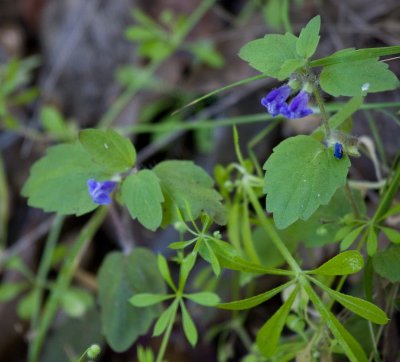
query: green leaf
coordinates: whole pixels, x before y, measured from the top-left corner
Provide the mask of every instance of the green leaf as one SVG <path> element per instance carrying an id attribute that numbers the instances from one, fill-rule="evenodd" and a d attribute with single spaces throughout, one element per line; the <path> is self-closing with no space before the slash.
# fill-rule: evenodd
<path id="1" fill-rule="evenodd" d="M 163 312 L 160 316 L 156 323 L 154 327 L 153 336 L 158 336 L 162 334 L 165 330 L 170 322 L 171 324 L 175 318 L 175 317 L 179 301 L 178 299 L 175 299 L 171 305 L 166 309 Z"/>
<path id="2" fill-rule="evenodd" d="M 97 164 L 93 163 L 90 156 L 78 142 L 74 144 L 64 144 L 51 147 L 47 150 L 47 154 L 33 165 L 30 175 L 21 192 L 23 196 L 28 197 L 28 204 L 31 206 L 41 208 L 45 211 L 50 212 L 56 212 L 59 214 L 74 214 L 78 216 L 91 211 L 97 207 L 90 197 L 88 191 L 87 182 L 91 177 L 98 181 L 110 179 L 112 174 Z"/>
<path id="3" fill-rule="evenodd" d="M 201 292 L 197 293 L 185 294 L 186 298 L 191 300 L 196 303 L 205 306 L 214 306 L 218 304 L 220 300 L 219 296 L 217 294 L 210 292 Z"/>
<path id="4" fill-rule="evenodd" d="M 382 277 L 388 280 L 393 283 L 400 281 L 400 262 L 399 264 L 400 256 L 400 244 L 394 244 L 382 251 L 378 251 L 372 258 L 374 270 Z"/>
<path id="5" fill-rule="evenodd" d="M 182 300 L 180 304 L 181 305 L 182 317 L 183 327 L 185 335 L 187 339 L 193 347 L 196 345 L 198 339 L 198 335 L 196 327 L 190 315 L 187 310 L 187 309 L 185 305 Z"/>
<path id="6" fill-rule="evenodd" d="M 367 243 L 367 252 L 369 256 L 373 256 L 376 252 L 378 245 L 378 240 L 376 232 L 374 228 L 372 227 L 371 226 L 368 230 Z"/>
<path id="7" fill-rule="evenodd" d="M 384 56 L 398 54 L 400 54 L 400 46 L 391 46 L 387 47 L 369 48 L 355 50 L 354 48 L 346 49 L 341 50 L 327 57 L 311 61 L 310 66 L 313 67 L 325 66 L 330 65 L 342 63 L 348 63 L 354 61 L 362 60 Z"/>
<path id="8" fill-rule="evenodd" d="M 17 313 L 20 318 L 24 320 L 26 320 L 30 319 L 34 311 L 37 310 L 37 305 L 39 302 L 39 297 L 38 290 L 34 289 L 31 290 L 31 291 L 20 300 L 17 306 Z"/>
<path id="9" fill-rule="evenodd" d="M 257 334 L 256 341 L 258 347 L 261 353 L 266 357 L 272 357 L 278 345 L 278 343 L 288 315 L 296 297 L 298 291 L 297 287 L 291 294 L 289 298 L 286 301 L 278 310 L 261 328 Z"/>
<path id="10" fill-rule="evenodd" d="M 263 73 L 266 75 L 280 79 L 284 79 L 290 76 L 291 73 L 282 72 L 282 66 L 287 60 L 299 58 L 296 52 L 296 47 L 297 37 L 287 32 L 285 35 L 280 35 L 276 34 L 266 35 L 264 38 L 255 40 L 248 43 L 243 47 L 241 49 L 239 53 L 240 58 L 248 62 L 250 66 Z"/>
<path id="11" fill-rule="evenodd" d="M 124 172 L 134 166 L 136 159 L 136 152 L 130 140 L 122 136 L 113 130 L 111 129 L 104 130 L 94 129 L 87 129 L 79 132 L 79 140 L 85 149 L 90 155 L 95 163 L 98 163 L 112 173 L 117 173 Z"/>
<path id="12" fill-rule="evenodd" d="M 213 249 L 207 241 L 205 241 L 205 244 L 208 251 L 208 259 L 211 265 L 212 269 L 214 273 L 217 277 L 219 276 L 221 271 L 221 267 L 218 259 Z"/>
<path id="13" fill-rule="evenodd" d="M 302 29 L 298 39 L 296 43 L 296 50 L 298 55 L 305 58 L 310 58 L 315 52 L 319 42 L 320 36 L 319 36 L 321 21 L 319 14 L 309 21 L 305 28 Z"/>
<path id="14" fill-rule="evenodd" d="M 18 282 L 12 283 L 8 282 L 6 283 L 2 283 L 0 286 L 0 302 L 7 302 L 13 299 L 29 286 L 26 282 Z"/>
<path id="15" fill-rule="evenodd" d="M 340 245 L 340 249 L 343 250 L 345 250 L 349 248 L 360 234 L 362 231 L 366 226 L 367 225 L 363 225 L 359 227 L 350 232 L 342 241 Z"/>
<path id="16" fill-rule="evenodd" d="M 150 327 L 154 319 L 160 312 L 160 307 L 139 308 L 133 307 L 129 300 L 134 295 L 142 293 L 150 293 L 161 294 L 165 293 L 165 285 L 157 269 L 157 263 L 154 254 L 147 249 L 141 248 L 136 248 L 129 256 L 118 252 L 108 254 L 99 271 L 98 279 L 99 281 L 99 299 L 101 310 L 102 329 L 108 343 L 115 351 L 122 352 L 129 348 L 139 335 L 146 333 Z"/>
<path id="17" fill-rule="evenodd" d="M 344 294 L 333 290 L 317 280 L 312 277 L 312 281 L 316 284 L 333 298 L 347 309 L 360 316 L 374 323 L 385 325 L 389 320 L 385 312 L 375 305 L 374 304 L 359 298 Z"/>
<path id="18" fill-rule="evenodd" d="M 225 224 L 225 209 L 220 201 L 222 198 L 220 194 L 212 188 L 213 184 L 213 180 L 203 169 L 189 161 L 166 161 L 158 164 L 153 170 L 159 179 L 165 200 L 163 204 L 163 219 L 162 226 L 166 226 L 171 224 L 176 221 L 180 221 L 176 209 L 178 209 L 183 216 L 185 221 L 189 221 L 192 216 L 195 220 L 203 211 L 211 216 L 217 224 Z"/>
<path id="19" fill-rule="evenodd" d="M 362 87 L 368 84 L 368 93 L 379 92 L 396 89 L 399 85 L 399 81 L 395 75 L 388 69 L 388 65 L 375 59 L 366 59 L 362 60 L 336 64 L 324 67 L 320 76 L 320 84 L 322 89 L 326 92 L 334 96 L 357 96 L 363 93 Z"/>
<path id="20" fill-rule="evenodd" d="M 302 241 L 306 247 L 320 247 L 327 244 L 336 242 L 335 236 L 341 225 L 340 223 L 332 221 L 341 219 L 352 213 L 352 208 L 344 188 L 340 186 L 327 205 L 321 205 L 317 210 L 307 221 L 299 220 L 294 223 L 284 230 L 279 230 L 279 234 L 289 248 L 296 242 Z M 365 205 L 363 199 L 363 195 L 358 191 L 353 193 L 356 204 L 361 216 L 365 214 Z M 351 227 L 344 236 L 353 229 Z"/>
<path id="21" fill-rule="evenodd" d="M 299 69 L 305 66 L 307 62 L 306 61 L 305 59 L 289 59 L 283 62 L 280 70 L 277 74 L 277 78 L 279 79 L 283 79 L 289 77 L 287 76 L 293 73 Z"/>
<path id="22" fill-rule="evenodd" d="M 217 256 L 220 264 L 222 267 L 234 270 L 258 274 L 292 275 L 290 271 L 272 268 L 266 268 L 260 265 L 255 264 L 248 261 L 240 257 L 236 249 L 226 242 L 213 240 L 209 245 Z M 202 257 L 206 260 L 211 263 L 208 248 L 202 244 L 199 251 Z"/>
<path id="23" fill-rule="evenodd" d="M 135 174 L 128 176 L 122 184 L 122 201 L 127 207 L 133 219 L 137 218 L 141 224 L 150 230 L 154 231 L 161 225 L 162 219 L 162 208 L 161 204 L 164 200 L 159 181 L 155 173 L 149 170 L 142 170 Z"/>
<path id="24" fill-rule="evenodd" d="M 129 299 L 129 301 L 133 306 L 138 307 L 145 307 L 160 303 L 173 297 L 173 295 L 166 295 L 146 293 L 140 293 L 142 294 L 137 294 L 133 296 Z"/>
<path id="25" fill-rule="evenodd" d="M 313 274 L 326 275 L 328 276 L 345 275 L 353 274 L 358 272 L 362 269 L 364 265 L 364 261 L 362 256 L 360 252 L 355 250 L 350 250 L 341 253 L 337 255 L 317 268 L 308 272 L 308 273 Z"/>
<path id="26" fill-rule="evenodd" d="M 45 106 L 41 108 L 40 115 L 41 122 L 45 131 L 61 139 L 68 139 L 69 128 L 67 126 L 62 116 L 58 110 L 53 107 Z"/>
<path id="27" fill-rule="evenodd" d="M 367 362 L 368 359 L 364 351 L 360 345 L 357 341 L 343 326 L 327 308 L 326 306 L 320 299 L 311 286 L 307 283 L 303 284 L 306 293 L 309 295 L 310 299 L 316 308 L 338 342 L 351 362 Z"/>
<path id="28" fill-rule="evenodd" d="M 394 229 L 385 227 L 381 227 L 381 229 L 388 239 L 393 243 L 399 244 L 400 242 L 400 232 Z"/>
<path id="29" fill-rule="evenodd" d="M 188 254 L 182 262 L 181 266 L 180 271 L 179 290 L 183 290 L 184 286 L 189 275 L 195 264 L 197 258 L 197 254 L 193 252 L 189 254 Z"/>
<path id="30" fill-rule="evenodd" d="M 277 287 L 273 289 L 255 296 L 248 298 L 240 300 L 224 303 L 220 303 L 217 307 L 222 309 L 231 310 L 241 310 L 250 309 L 270 299 L 283 290 L 294 283 L 291 281 Z"/>
<path id="31" fill-rule="evenodd" d="M 67 315 L 71 317 L 78 318 L 82 317 L 94 304 L 94 300 L 91 294 L 84 289 L 76 288 L 68 288 L 61 298 L 61 304 L 62 308 Z"/>
<path id="32" fill-rule="evenodd" d="M 171 277 L 171 276 L 167 261 L 163 255 L 162 254 L 158 254 L 157 259 L 158 269 L 161 274 L 162 277 L 173 290 L 175 291 L 176 289 L 175 285 Z"/>
<path id="33" fill-rule="evenodd" d="M 332 150 L 324 147 L 321 143 L 309 136 L 300 135 L 286 139 L 274 148 L 274 152 L 265 163 L 264 168 L 266 170 L 264 190 L 267 194 L 267 210 L 274 213 L 274 220 L 277 227 L 283 229 L 299 219 L 308 220 L 320 205 L 328 204 L 338 187 L 345 184 L 350 162 L 347 156 L 341 160 L 335 159 Z"/>

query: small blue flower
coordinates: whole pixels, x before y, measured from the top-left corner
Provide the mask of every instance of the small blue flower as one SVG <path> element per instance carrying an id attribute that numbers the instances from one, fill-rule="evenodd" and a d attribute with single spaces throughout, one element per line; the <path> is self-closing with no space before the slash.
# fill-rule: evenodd
<path id="1" fill-rule="evenodd" d="M 110 195 L 113 190 L 114 190 L 116 186 L 116 182 L 110 181 L 102 181 L 98 182 L 94 179 L 90 179 L 87 181 L 88 191 L 94 203 L 101 205 L 106 205 L 112 202 Z"/>
<path id="2" fill-rule="evenodd" d="M 280 114 L 280 110 L 283 105 L 286 104 L 285 102 L 288 98 L 290 96 L 291 90 L 290 86 L 286 85 L 282 86 L 272 90 L 266 96 L 262 98 L 261 103 L 263 106 L 267 108 L 268 112 L 274 117 Z"/>
<path id="3" fill-rule="evenodd" d="M 290 119 L 301 118 L 309 115 L 313 113 L 312 109 L 308 108 L 307 107 L 309 99 L 308 93 L 306 91 L 302 90 L 293 98 L 289 105 L 285 103 L 281 105 L 280 112 L 282 115 Z"/>
<path id="4" fill-rule="evenodd" d="M 341 144 L 337 142 L 334 145 L 334 157 L 340 160 L 341 159 L 343 158 L 343 148 L 342 144 Z"/>

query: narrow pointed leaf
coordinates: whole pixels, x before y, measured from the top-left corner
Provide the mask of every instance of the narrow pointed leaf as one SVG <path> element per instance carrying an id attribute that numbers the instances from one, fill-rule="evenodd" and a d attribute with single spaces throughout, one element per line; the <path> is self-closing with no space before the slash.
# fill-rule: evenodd
<path id="1" fill-rule="evenodd" d="M 368 362 L 368 359 L 364 351 L 360 345 L 357 341 L 343 326 L 327 308 L 325 304 L 321 300 L 310 285 L 308 283 L 304 283 L 303 286 L 308 295 L 309 295 L 310 299 L 316 308 L 338 342 L 342 348 L 344 352 L 351 362 Z"/>
<path id="2" fill-rule="evenodd" d="M 363 225 L 359 227 L 350 232 L 342 241 L 340 245 L 340 249 L 343 250 L 345 250 L 349 248 L 360 234 L 362 231 L 362 230 L 367 226 Z"/>
<path id="3" fill-rule="evenodd" d="M 252 297 L 240 300 L 218 304 L 218 308 L 222 309 L 231 310 L 241 310 L 250 309 L 270 299 L 276 295 L 289 286 L 293 284 L 293 282 L 288 282 L 268 291 Z"/>
<path id="4" fill-rule="evenodd" d="M 190 344 L 194 347 L 196 344 L 198 339 L 198 335 L 196 327 L 190 315 L 187 310 L 187 309 L 185 305 L 181 300 L 181 305 L 182 317 L 183 327 L 185 335 Z"/>
<path id="5" fill-rule="evenodd" d="M 346 275 L 353 274 L 359 272 L 363 268 L 364 262 L 363 258 L 360 252 L 355 250 L 349 250 L 351 251 L 346 251 L 339 254 L 334 257 L 320 266 L 316 269 L 310 271 L 307 273 L 332 276 L 339 275 Z"/>
<path id="6" fill-rule="evenodd" d="M 177 309 L 179 301 L 176 299 L 160 316 L 156 323 L 154 327 L 153 336 L 158 336 L 162 334 L 165 330 L 167 327 L 170 322 L 171 324 L 171 319 L 174 319 Z"/>
<path id="7" fill-rule="evenodd" d="M 206 306 L 215 306 L 219 303 L 220 299 L 218 295 L 214 293 L 210 292 L 200 292 L 198 293 L 193 293 L 185 295 L 186 298 L 189 299 L 198 304 Z"/>
<path id="8" fill-rule="evenodd" d="M 164 301 L 173 297 L 174 296 L 168 295 L 153 294 L 147 293 L 143 293 L 135 295 L 129 299 L 129 301 L 133 306 L 140 307 L 145 307 L 160 303 L 160 302 Z"/>
<path id="9" fill-rule="evenodd" d="M 167 261 L 162 254 L 158 254 L 157 260 L 158 264 L 158 268 L 163 278 L 173 290 L 176 290 L 176 287 L 171 277 L 171 276 Z"/>
<path id="10" fill-rule="evenodd" d="M 379 324 L 387 324 L 388 320 L 389 320 L 385 312 L 375 305 L 374 304 L 359 298 L 344 294 L 331 289 L 320 282 L 314 278 L 311 279 L 316 284 L 333 298 L 347 309 L 360 316 L 374 323 Z"/>
<path id="11" fill-rule="evenodd" d="M 291 294 L 289 298 L 286 301 L 278 310 L 261 328 L 257 334 L 256 341 L 258 347 L 260 351 L 264 356 L 269 357 L 273 356 L 276 349 L 278 345 L 279 339 L 286 322 L 288 315 L 296 297 L 298 291 L 297 287 Z"/>
<path id="12" fill-rule="evenodd" d="M 399 244 L 400 242 L 400 232 L 394 229 L 385 227 L 381 227 L 381 229 L 388 239 L 393 243 Z"/>

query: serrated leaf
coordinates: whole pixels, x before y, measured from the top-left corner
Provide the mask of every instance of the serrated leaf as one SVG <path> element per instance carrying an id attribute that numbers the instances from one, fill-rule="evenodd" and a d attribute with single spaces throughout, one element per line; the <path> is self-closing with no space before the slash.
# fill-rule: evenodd
<path id="1" fill-rule="evenodd" d="M 186 294 L 185 296 L 186 298 L 191 300 L 196 303 L 205 306 L 214 306 L 218 304 L 220 300 L 219 296 L 217 294 L 210 292 L 198 292 L 200 293 L 196 293 Z"/>
<path id="2" fill-rule="evenodd" d="M 279 339 L 281 334 L 292 305 L 296 297 L 298 291 L 297 287 L 291 294 L 289 298 L 285 302 L 271 318 L 263 325 L 257 334 L 256 341 L 258 347 L 260 351 L 264 356 L 269 357 L 273 356 L 276 349 L 278 345 Z"/>
<path id="3" fill-rule="evenodd" d="M 180 306 L 181 305 L 182 316 L 182 320 L 184 332 L 187 339 L 193 347 L 196 345 L 198 339 L 198 335 L 196 327 L 190 315 L 187 310 L 187 309 L 185 305 L 181 300 Z"/>
<path id="4" fill-rule="evenodd" d="M 298 55 L 302 57 L 307 58 L 311 57 L 315 52 L 319 42 L 320 37 L 319 34 L 321 22 L 320 15 L 316 16 L 307 23 L 306 27 L 302 29 L 298 39 L 296 43 L 296 50 Z"/>
<path id="5" fill-rule="evenodd" d="M 133 306 L 138 307 L 145 307 L 160 303 L 173 297 L 172 295 L 166 295 L 147 293 L 141 293 L 133 296 L 129 299 L 129 301 Z"/>
<path id="6" fill-rule="evenodd" d="M 375 59 L 366 59 L 362 60 L 331 65 L 324 67 L 320 76 L 320 84 L 322 89 L 326 92 L 334 96 L 357 96 L 363 93 L 362 87 L 367 84 L 369 93 L 379 92 L 396 89 L 399 85 L 399 81 L 393 72 L 388 69 L 388 65 Z"/>
<path id="7" fill-rule="evenodd" d="M 345 307 L 347 309 L 360 316 L 365 319 L 369 320 L 374 323 L 379 324 L 387 324 L 388 320 L 389 320 L 385 312 L 375 305 L 374 304 L 359 298 L 344 294 L 337 291 L 333 290 L 317 280 L 313 278 L 313 282 L 326 292 L 335 300 Z"/>
<path id="8" fill-rule="evenodd" d="M 283 79 L 287 77 L 289 75 L 293 73 L 306 65 L 306 60 L 304 59 L 289 59 L 284 62 L 281 67 L 278 73 L 277 74 L 277 78 L 279 79 Z"/>
<path id="9" fill-rule="evenodd" d="M 287 60 L 299 58 L 296 52 L 296 45 L 297 37 L 287 32 L 285 35 L 274 34 L 266 35 L 264 38 L 255 40 L 248 43 L 243 47 L 241 49 L 239 53 L 240 58 L 248 62 L 250 66 L 263 73 L 266 75 L 280 79 L 284 79 L 290 76 L 291 73 L 287 72 L 286 75 L 282 70 L 282 66 Z"/>
<path id="10" fill-rule="evenodd" d="M 400 232 L 394 229 L 385 227 L 381 227 L 381 229 L 388 239 L 393 243 L 399 244 L 400 242 Z"/>
<path id="11" fill-rule="evenodd" d="M 283 290 L 294 283 L 288 282 L 273 289 L 255 296 L 248 298 L 240 300 L 218 304 L 218 308 L 229 310 L 243 310 L 250 309 L 270 299 Z"/>
<path id="12" fill-rule="evenodd" d="M 225 208 L 220 202 L 222 198 L 220 194 L 212 188 L 213 184 L 213 180 L 203 169 L 189 161 L 166 161 L 158 164 L 153 170 L 159 179 L 165 200 L 163 204 L 163 219 L 162 226 L 166 226 L 180 220 L 177 214 L 177 207 L 183 216 L 185 221 L 189 221 L 192 217 L 195 219 L 204 211 L 212 217 L 217 224 L 225 224 Z"/>
<path id="13" fill-rule="evenodd" d="M 323 264 L 319 267 L 309 272 L 311 274 L 317 274 L 330 276 L 343 275 L 347 275 L 359 272 L 364 266 L 364 261 L 362 256 L 360 252 L 356 250 L 350 250 L 341 253 L 337 255 Z"/>
<path id="14" fill-rule="evenodd" d="M 135 164 L 136 158 L 136 152 L 131 141 L 111 129 L 104 130 L 96 129 L 87 129 L 79 132 L 79 140 L 84 148 L 90 155 L 95 163 L 101 165 L 111 173 L 117 173 L 124 172 L 131 168 Z"/>
<path id="15" fill-rule="evenodd" d="M 158 306 L 143 308 L 145 309 L 133 307 L 129 300 L 134 295 L 141 293 L 152 293 L 161 294 L 165 293 L 165 285 L 157 269 L 157 264 L 156 259 L 153 253 L 147 249 L 141 248 L 136 248 L 129 256 L 118 252 L 108 254 L 99 271 L 98 279 L 99 281 L 99 299 L 101 310 L 102 329 L 108 343 L 115 351 L 122 352 L 129 348 L 139 335 L 146 333 L 150 327 L 154 319 L 161 312 Z"/>
<path id="16" fill-rule="evenodd" d="M 31 206 L 41 208 L 45 211 L 50 212 L 56 212 L 59 214 L 74 214 L 78 216 L 91 211 L 98 206 L 93 202 L 88 193 L 87 182 L 91 177 L 98 181 L 110 179 L 112 174 L 97 164 L 93 163 L 90 156 L 78 142 L 74 144 L 64 144 L 51 147 L 47 150 L 47 154 L 33 165 L 31 169 L 30 175 L 23 188 L 21 194 L 28 198 L 28 204 Z"/>
<path id="17" fill-rule="evenodd" d="M 382 277 L 394 283 L 400 281 L 400 262 L 399 264 L 400 256 L 400 244 L 394 244 L 382 251 L 378 251 L 372 258 L 374 270 Z"/>
<path id="18" fill-rule="evenodd" d="M 151 230 L 154 231 L 161 225 L 162 219 L 162 208 L 161 204 L 164 200 L 159 181 L 155 173 L 149 170 L 142 170 L 135 174 L 128 176 L 123 183 L 121 189 L 122 202 L 126 205 L 132 218 L 137 218 L 142 225 Z"/>
<path id="19" fill-rule="evenodd" d="M 179 303 L 178 299 L 175 299 L 171 305 L 166 309 L 163 312 L 160 316 L 156 323 L 154 327 L 153 336 L 158 336 L 162 334 L 165 330 L 167 327 L 169 323 L 173 323 L 173 319 L 175 319 L 175 315 L 177 310 L 178 303 Z"/>
<path id="20" fill-rule="evenodd" d="M 264 189 L 267 194 L 267 210 L 273 213 L 276 226 L 281 229 L 285 228 L 299 219 L 308 220 L 320 205 L 328 204 L 338 187 L 345 184 L 350 162 L 347 156 L 341 160 L 335 159 L 332 150 L 324 147 L 321 143 L 309 136 L 301 135 L 289 138 L 279 144 L 264 165 L 266 171 Z"/>

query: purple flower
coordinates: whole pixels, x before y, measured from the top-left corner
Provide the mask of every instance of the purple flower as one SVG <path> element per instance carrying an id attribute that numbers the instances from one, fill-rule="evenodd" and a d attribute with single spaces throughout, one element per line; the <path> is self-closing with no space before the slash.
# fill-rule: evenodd
<path id="1" fill-rule="evenodd" d="M 261 103 L 264 107 L 266 107 L 268 111 L 273 117 L 277 116 L 280 112 L 281 107 L 285 104 L 285 102 L 290 95 L 292 89 L 288 85 L 284 85 L 280 87 L 272 90 L 266 96 L 262 98 Z"/>
<path id="2" fill-rule="evenodd" d="M 342 159 L 343 155 L 343 148 L 342 144 L 338 143 L 337 141 L 334 145 L 334 157 L 338 159 Z"/>
<path id="3" fill-rule="evenodd" d="M 307 107 L 309 99 L 308 93 L 306 91 L 302 90 L 293 98 L 289 105 L 285 104 L 287 103 L 282 104 L 279 111 L 284 116 L 291 119 L 302 118 L 309 115 L 313 113 L 311 109 Z"/>
<path id="4" fill-rule="evenodd" d="M 98 182 L 93 179 L 90 179 L 87 181 L 88 191 L 94 203 L 101 205 L 103 205 L 110 204 L 112 201 L 110 197 L 111 192 L 115 189 L 116 185 L 116 183 L 112 181 L 102 181 Z"/>

